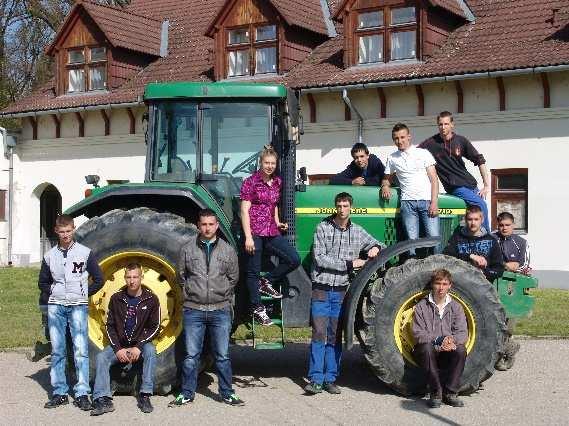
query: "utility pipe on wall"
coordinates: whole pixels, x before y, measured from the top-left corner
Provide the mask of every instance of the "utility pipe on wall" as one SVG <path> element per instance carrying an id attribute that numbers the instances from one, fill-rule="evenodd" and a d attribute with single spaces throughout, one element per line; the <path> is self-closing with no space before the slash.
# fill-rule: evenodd
<path id="1" fill-rule="evenodd" d="M 348 96 L 347 89 L 343 89 L 342 92 L 342 98 L 345 103 L 351 111 L 355 113 L 358 118 L 358 141 L 359 143 L 363 143 L 363 118 L 359 112 L 352 103 L 349 97 Z"/>

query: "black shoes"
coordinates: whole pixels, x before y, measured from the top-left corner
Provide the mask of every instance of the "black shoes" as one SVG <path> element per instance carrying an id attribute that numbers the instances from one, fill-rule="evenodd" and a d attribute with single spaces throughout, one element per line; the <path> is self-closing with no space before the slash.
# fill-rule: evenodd
<path id="1" fill-rule="evenodd" d="M 331 394 L 341 394 L 341 391 L 339 387 L 334 383 L 333 382 L 331 383 L 324 382 L 322 386 L 322 389 Z"/>
<path id="2" fill-rule="evenodd" d="M 231 394 L 231 395 L 222 398 L 223 402 L 229 405 L 234 406 L 244 406 L 245 402 L 235 394 Z"/>
<path id="3" fill-rule="evenodd" d="M 440 396 L 438 395 L 431 395 L 428 401 L 427 402 L 428 407 L 433 408 L 440 408 L 442 404 L 442 400 Z"/>
<path id="4" fill-rule="evenodd" d="M 114 406 L 111 398 L 103 396 L 103 397 L 98 398 L 93 401 L 93 408 L 90 413 L 91 416 L 98 416 L 110 412 L 114 412 Z"/>
<path id="5" fill-rule="evenodd" d="M 443 402 L 448 405 L 454 407 L 464 407 L 464 402 L 460 399 L 459 399 L 457 394 L 445 394 L 443 397 Z"/>
<path id="6" fill-rule="evenodd" d="M 153 407 L 150 401 L 150 395 L 142 393 L 141 392 L 137 398 L 137 405 L 140 410 L 144 413 L 150 413 L 153 411 Z"/>
<path id="7" fill-rule="evenodd" d="M 274 288 L 269 280 L 265 278 L 260 278 L 259 283 L 259 293 L 266 296 L 270 297 L 274 299 L 280 299 L 284 296 L 280 293 Z"/>
<path id="8" fill-rule="evenodd" d="M 78 397 L 74 400 L 73 405 L 74 405 L 83 411 L 89 411 L 92 409 L 92 405 L 87 395 L 83 395 Z"/>
<path id="9" fill-rule="evenodd" d="M 58 407 L 63 405 L 67 405 L 69 403 L 68 396 L 66 395 L 59 395 L 55 394 L 43 407 L 49 409 Z"/>
<path id="10" fill-rule="evenodd" d="M 267 314 L 264 306 L 258 306 L 253 312 L 253 316 L 254 320 L 258 322 L 260 325 L 265 326 L 269 326 L 274 324 Z"/>
<path id="11" fill-rule="evenodd" d="M 323 386 L 320 384 L 312 382 L 310 382 L 304 387 L 304 391 L 308 394 L 313 395 L 321 393 L 323 390 Z"/>

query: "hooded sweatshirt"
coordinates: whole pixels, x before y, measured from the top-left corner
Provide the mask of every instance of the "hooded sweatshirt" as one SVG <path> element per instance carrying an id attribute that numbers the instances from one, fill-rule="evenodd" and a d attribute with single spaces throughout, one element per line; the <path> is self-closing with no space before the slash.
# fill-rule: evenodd
<path id="1" fill-rule="evenodd" d="M 452 336 L 456 344 L 465 344 L 468 339 L 468 333 L 466 317 L 462 306 L 455 300 L 451 298 L 450 302 L 446 305 L 441 316 L 436 304 L 429 300 L 429 295 L 427 295 L 415 306 L 412 325 L 412 330 L 416 345 L 417 344 L 433 343 L 436 347 L 440 337 Z"/>
<path id="2" fill-rule="evenodd" d="M 374 186 L 379 186 L 380 183 L 384 176 L 385 167 L 381 160 L 373 154 L 369 154 L 368 165 L 366 169 L 362 169 L 356 165 L 355 161 L 351 162 L 344 171 L 330 178 L 330 184 L 335 185 L 343 185 L 341 184 L 351 185 L 353 179 L 360 177 L 364 177 L 365 181 L 365 185 Z"/>
<path id="3" fill-rule="evenodd" d="M 334 221 L 334 214 L 324 219 L 318 226 L 314 235 L 313 260 L 311 275 L 313 283 L 336 287 L 347 287 L 349 283 L 349 274 L 353 268 L 352 262 L 359 257 L 362 251 L 366 252 L 374 247 L 385 248 L 386 246 L 375 239 L 360 226 L 349 221 L 345 229 L 340 228 Z"/>
<path id="4" fill-rule="evenodd" d="M 488 280 L 492 281 L 503 274 L 504 268 L 501 251 L 498 242 L 492 235 L 487 233 L 483 227 L 479 236 L 472 236 L 466 227 L 459 227 L 449 239 L 448 244 L 443 253 L 447 255 L 455 257 L 470 263 L 470 254 L 482 256 L 487 260 L 488 265 L 483 271 Z"/>

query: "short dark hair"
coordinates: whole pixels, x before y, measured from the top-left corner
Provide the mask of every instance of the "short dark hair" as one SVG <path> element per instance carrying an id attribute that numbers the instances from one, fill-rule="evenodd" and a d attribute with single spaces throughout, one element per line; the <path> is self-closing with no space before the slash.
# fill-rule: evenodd
<path id="1" fill-rule="evenodd" d="M 437 124 L 438 124 L 440 119 L 443 118 L 450 118 L 450 121 L 453 122 L 454 120 L 453 115 L 451 112 L 447 111 L 443 111 L 439 113 L 437 117 Z"/>
<path id="2" fill-rule="evenodd" d="M 406 130 L 408 134 L 409 133 L 410 133 L 408 126 L 405 124 L 400 122 L 396 124 L 395 125 L 392 130 L 392 135 L 397 132 L 401 130 Z"/>
<path id="3" fill-rule="evenodd" d="M 214 217 L 217 222 L 218 220 L 218 218 L 216 214 L 212 209 L 208 208 L 204 208 L 204 209 L 199 210 L 198 215 L 198 221 L 203 217 Z"/>
<path id="4" fill-rule="evenodd" d="M 446 269 L 442 268 L 434 271 L 432 275 L 430 281 L 431 285 L 438 280 L 448 280 L 452 285 L 452 276 L 450 272 Z"/>
<path id="5" fill-rule="evenodd" d="M 128 271 L 136 270 L 135 269 L 141 270 L 140 271 L 142 275 L 142 267 L 140 263 L 136 262 L 132 262 L 128 264 L 127 264 L 125 268 L 125 276 Z"/>
<path id="6" fill-rule="evenodd" d="M 348 201 L 351 207 L 352 204 L 353 206 L 353 198 L 350 193 L 345 192 L 341 192 L 335 196 L 334 203 L 334 205 L 341 201 Z"/>
<path id="7" fill-rule="evenodd" d="M 58 215 L 55 221 L 55 227 L 61 227 L 68 226 L 70 225 L 74 227 L 74 219 L 70 215 L 64 214 Z"/>
<path id="8" fill-rule="evenodd" d="M 468 205 L 466 209 L 466 216 L 473 213 L 479 213 L 483 214 L 482 209 L 477 205 Z"/>
<path id="9" fill-rule="evenodd" d="M 369 154 L 369 150 L 367 146 L 363 143 L 362 142 L 358 142 L 354 144 L 351 149 L 351 156 L 353 157 L 355 153 L 360 152 L 358 151 L 363 151 L 367 154 Z"/>
<path id="10" fill-rule="evenodd" d="M 497 215 L 497 221 L 500 222 L 506 219 L 510 219 L 512 222 L 516 222 L 515 221 L 514 215 L 509 212 L 503 212 Z"/>

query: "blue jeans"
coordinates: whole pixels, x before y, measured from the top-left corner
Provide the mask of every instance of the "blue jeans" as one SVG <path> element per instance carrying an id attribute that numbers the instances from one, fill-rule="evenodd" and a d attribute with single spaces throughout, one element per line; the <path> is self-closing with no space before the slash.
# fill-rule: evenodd
<path id="1" fill-rule="evenodd" d="M 225 398 L 234 393 L 232 386 L 232 371 L 229 353 L 229 340 L 231 328 L 231 320 L 230 307 L 213 311 L 204 311 L 188 308 L 184 308 L 184 331 L 186 354 L 183 364 L 182 391 L 184 397 L 193 400 L 197 386 L 197 380 L 205 333 L 209 333 L 210 348 L 214 356 L 218 379 L 220 395 Z"/>
<path id="2" fill-rule="evenodd" d="M 308 377 L 310 381 L 319 384 L 324 382 L 331 383 L 335 382 L 338 375 L 342 352 L 341 335 L 339 332 L 339 320 L 345 291 L 335 291 L 313 290 L 311 305 L 312 327 L 312 339 L 310 347 L 310 353 Z"/>
<path id="3" fill-rule="evenodd" d="M 88 305 L 67 306 L 54 304 L 48 304 L 48 319 L 49 333 L 52 346 L 50 377 L 54 395 L 66 395 L 69 390 L 66 377 L 66 331 L 68 323 L 73 347 L 73 353 L 76 372 L 77 382 L 73 389 L 75 398 L 89 394 L 90 390 L 89 383 L 88 333 Z"/>
<path id="4" fill-rule="evenodd" d="M 489 219 L 487 206 L 485 200 L 480 197 L 477 189 L 472 189 L 465 187 L 458 187 L 452 191 L 452 195 L 456 196 L 464 200 L 467 205 L 476 205 L 480 207 L 483 213 L 483 218 L 484 220 L 483 225 L 486 231 L 490 234 L 491 230 Z"/>
<path id="5" fill-rule="evenodd" d="M 407 238 L 411 240 L 420 238 L 420 225 L 422 224 L 426 237 L 439 237 L 439 218 L 429 216 L 429 212 L 430 200 L 402 200 L 401 203 L 400 210 L 402 222 L 406 232 Z M 440 245 L 435 246 L 435 253 L 440 253 Z M 410 255 L 415 255 L 415 250 L 409 250 Z"/>
<path id="6" fill-rule="evenodd" d="M 282 235 L 271 237 L 253 236 L 255 246 L 255 250 L 253 254 L 247 256 L 247 283 L 251 306 L 254 308 L 260 305 L 261 301 L 259 291 L 259 280 L 262 264 L 263 255 L 265 250 L 270 254 L 277 256 L 279 260 L 278 266 L 264 277 L 272 282 L 280 281 L 290 272 L 297 268 L 300 264 L 300 258 L 296 251 Z"/>
<path id="7" fill-rule="evenodd" d="M 108 346 L 96 356 L 96 376 L 93 391 L 93 400 L 102 397 L 112 397 L 110 386 L 110 369 L 112 365 L 119 363 L 112 346 Z M 152 394 L 154 386 L 154 377 L 156 361 L 156 348 L 151 342 L 144 344 L 141 354 L 142 360 L 136 362 L 142 361 L 142 381 L 139 393 Z"/>

